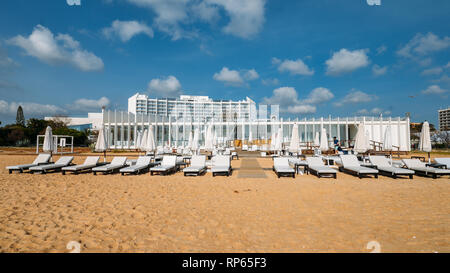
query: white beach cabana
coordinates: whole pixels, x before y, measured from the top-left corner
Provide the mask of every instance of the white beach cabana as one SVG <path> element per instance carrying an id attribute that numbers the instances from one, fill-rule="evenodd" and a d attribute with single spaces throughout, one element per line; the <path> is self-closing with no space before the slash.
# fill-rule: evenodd
<path id="1" fill-rule="evenodd" d="M 319 149 L 323 152 L 328 151 L 329 149 L 327 134 L 325 127 L 324 129 L 323 127 L 321 131 L 320 142 Z"/>
<path id="2" fill-rule="evenodd" d="M 364 124 L 362 123 L 360 123 L 358 127 L 358 130 L 356 134 L 354 147 L 353 150 L 358 153 L 365 153 L 368 149 L 367 144 L 365 131 Z"/>
<path id="3" fill-rule="evenodd" d="M 432 150 L 432 148 L 430 136 L 430 131 L 429 124 L 426 120 L 422 125 L 422 129 L 420 134 L 419 149 L 421 151 L 427 152 L 428 154 L 428 159 L 429 163 L 431 161 L 430 157 L 430 153 Z"/>
<path id="4" fill-rule="evenodd" d="M 106 162 L 106 153 L 108 146 L 107 144 L 105 131 L 103 125 L 102 127 L 99 131 L 98 138 L 97 136 L 97 141 L 95 147 L 95 151 L 98 152 L 103 152 L 104 158 L 104 162 Z"/>

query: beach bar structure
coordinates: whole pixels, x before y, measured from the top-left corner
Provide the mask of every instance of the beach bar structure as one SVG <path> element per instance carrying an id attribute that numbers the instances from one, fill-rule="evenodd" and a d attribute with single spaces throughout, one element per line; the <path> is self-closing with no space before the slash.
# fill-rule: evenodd
<path id="1" fill-rule="evenodd" d="M 138 132 L 142 132 L 152 126 L 157 146 L 172 147 L 183 147 L 188 144 L 189 134 L 195 130 L 200 130 L 200 146 L 204 145 L 206 128 L 212 125 L 219 145 L 228 146 L 239 146 L 249 144 L 270 144 L 272 132 L 278 132 L 278 128 L 282 127 L 283 143 L 289 143 L 294 124 L 298 124 L 300 142 L 307 146 L 313 142 L 316 132 L 320 132 L 323 127 L 326 131 L 328 139 L 331 145 L 334 136 L 338 139 L 344 147 L 352 147 L 359 123 L 363 123 L 368 137 L 374 150 L 381 149 L 386 128 L 390 125 L 393 146 L 395 151 L 410 151 L 410 122 L 409 117 L 385 117 L 381 115 L 377 117 L 358 117 L 342 118 L 329 116 L 325 118 L 306 118 L 284 119 L 274 115 L 267 116 L 267 105 L 260 105 L 259 115 L 253 114 L 243 117 L 237 116 L 231 112 L 221 112 L 208 118 L 196 118 L 180 116 L 179 114 L 166 116 L 161 115 L 144 113 L 136 114 L 124 111 L 104 110 L 103 115 L 103 123 L 107 136 L 110 149 L 135 149 Z"/>

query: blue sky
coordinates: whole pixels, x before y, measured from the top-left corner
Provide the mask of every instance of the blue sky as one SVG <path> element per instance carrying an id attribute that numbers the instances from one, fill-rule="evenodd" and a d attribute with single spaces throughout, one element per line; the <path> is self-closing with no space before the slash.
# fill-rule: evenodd
<path id="1" fill-rule="evenodd" d="M 450 2 L 446 0 L 423 1 L 415 0 L 382 1 L 380 6 L 369 6 L 366 0 L 335 1 L 331 0 L 286 1 L 260 0 L 81 0 L 81 6 L 70 6 L 63 0 L 35 1 L 3 1 L 0 11 L 0 120 L 5 124 L 14 120 L 17 105 L 23 105 L 26 118 L 58 114 L 71 115 L 83 115 L 90 111 L 98 111 L 103 104 L 113 109 L 126 110 L 128 97 L 138 92 L 160 97 L 173 97 L 180 94 L 207 95 L 216 99 L 244 99 L 247 95 L 259 103 L 280 104 L 283 117 L 307 117 L 368 115 L 402 116 L 411 111 L 412 121 L 420 122 L 426 120 L 437 123 L 437 109 L 449 106 L 450 74 Z"/>

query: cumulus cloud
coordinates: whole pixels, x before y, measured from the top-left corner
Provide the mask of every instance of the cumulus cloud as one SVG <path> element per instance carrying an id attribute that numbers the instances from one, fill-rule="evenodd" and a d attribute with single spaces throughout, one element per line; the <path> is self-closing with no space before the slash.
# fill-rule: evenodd
<path id="1" fill-rule="evenodd" d="M 370 61 L 367 55 L 368 49 L 363 49 L 351 51 L 344 48 L 337 52 L 334 52 L 331 58 L 326 61 L 327 70 L 326 74 L 335 76 L 352 72 L 360 68 L 365 67 L 369 65 Z"/>
<path id="2" fill-rule="evenodd" d="M 388 67 L 386 66 L 382 67 L 376 64 L 372 66 L 372 72 L 374 76 L 380 76 L 386 74 L 387 70 Z"/>
<path id="3" fill-rule="evenodd" d="M 335 103 L 335 106 L 341 107 L 342 106 L 349 104 L 366 103 L 377 99 L 378 97 L 374 95 L 368 94 L 359 90 L 352 89 L 346 96 L 339 101 Z"/>
<path id="4" fill-rule="evenodd" d="M 263 98 L 263 103 L 280 106 L 280 111 L 283 112 L 295 114 L 310 114 L 316 112 L 316 107 L 314 104 L 322 103 L 329 100 L 335 96 L 328 89 L 321 87 L 316 88 L 310 92 L 306 99 L 302 100 L 298 98 L 298 94 L 294 87 L 281 87 L 274 90 L 272 96 L 268 98 L 266 97 Z"/>
<path id="5" fill-rule="evenodd" d="M 149 82 L 148 87 L 147 89 L 149 93 L 157 96 L 158 97 L 176 97 L 180 95 L 181 95 L 181 85 L 177 78 L 171 75 L 166 78 L 161 78 L 153 79 Z"/>
<path id="6" fill-rule="evenodd" d="M 379 115 L 383 114 L 384 115 L 390 115 L 391 113 L 392 112 L 388 110 L 384 110 L 381 108 L 376 107 L 369 110 L 365 109 L 361 109 L 356 112 L 356 114 L 361 115 Z"/>
<path id="7" fill-rule="evenodd" d="M 276 78 L 269 78 L 267 79 L 263 79 L 261 80 L 262 84 L 267 85 L 265 86 L 272 85 L 277 85 L 279 84 L 279 80 Z"/>
<path id="8" fill-rule="evenodd" d="M 450 37 L 446 36 L 442 38 L 430 32 L 426 34 L 418 33 L 405 45 L 397 51 L 397 54 L 402 57 L 413 58 L 417 56 L 421 56 L 429 54 L 438 51 L 446 49 L 450 46 Z"/>
<path id="9" fill-rule="evenodd" d="M 380 55 L 386 52 L 387 51 L 387 47 L 384 45 L 381 46 L 376 49 L 377 55 Z"/>
<path id="10" fill-rule="evenodd" d="M 107 38 L 111 38 L 115 36 L 119 37 L 122 42 L 126 42 L 135 36 L 140 34 L 144 34 L 153 39 L 154 34 L 152 29 L 143 22 L 133 21 L 122 21 L 116 20 L 112 22 L 111 27 L 104 28 L 102 32 Z"/>
<path id="11" fill-rule="evenodd" d="M 255 69 L 251 69 L 246 72 L 245 73 L 244 75 L 245 79 L 250 80 L 255 80 L 259 78 L 259 74 L 257 73 Z"/>
<path id="12" fill-rule="evenodd" d="M 278 70 L 281 72 L 288 72 L 292 75 L 298 75 L 309 76 L 314 74 L 314 70 L 310 69 L 301 59 L 293 60 L 286 60 L 282 61 L 276 58 L 273 58 L 272 61 L 274 64 L 278 64 Z"/>
<path id="13" fill-rule="evenodd" d="M 242 71 L 228 69 L 227 67 L 223 67 L 221 71 L 213 75 L 213 79 L 224 83 L 227 85 L 234 86 L 241 86 L 247 83 L 245 82 L 255 80 L 259 78 L 259 74 L 257 73 L 255 69 L 245 70 L 240 70 Z"/>
<path id="14" fill-rule="evenodd" d="M 5 117 L 12 117 L 16 115 L 17 109 L 19 105 L 22 106 L 26 118 L 33 117 L 42 117 L 46 115 L 54 115 L 66 113 L 66 110 L 58 106 L 49 104 L 42 104 L 30 102 L 8 102 L 4 100 L 0 100 L 0 114 Z"/>
<path id="15" fill-rule="evenodd" d="M 154 22 L 154 26 L 159 30 L 172 36 L 173 41 L 181 38 L 192 37 L 194 34 L 186 29 L 186 25 L 192 24 L 198 21 L 210 23 L 216 22 L 221 16 L 221 9 L 228 16 L 229 20 L 227 25 L 223 27 L 223 32 L 242 38 L 251 38 L 260 32 L 265 21 L 264 13 L 266 0 L 253 0 L 249 1 L 231 0 L 126 0 L 130 3 L 152 10 L 156 15 Z"/>
<path id="16" fill-rule="evenodd" d="M 439 95 L 443 95 L 449 91 L 445 89 L 444 89 L 437 85 L 431 85 L 426 89 L 421 92 L 424 94 L 430 94 Z"/>
<path id="17" fill-rule="evenodd" d="M 31 34 L 27 37 L 19 35 L 8 40 L 8 43 L 19 47 L 23 49 L 27 55 L 35 57 L 44 62 L 52 65 L 61 64 L 70 64 L 83 71 L 98 71 L 104 68 L 103 60 L 92 53 L 81 48 L 80 43 L 67 34 L 59 34 L 55 36 L 49 29 L 41 25 L 37 25 Z"/>
<path id="18" fill-rule="evenodd" d="M 434 67 L 436 68 L 431 68 L 423 70 L 421 73 L 421 75 L 425 76 L 430 75 L 438 75 L 442 73 L 443 72 L 443 68 L 439 67 Z"/>
<path id="19" fill-rule="evenodd" d="M 84 111 L 89 112 L 87 111 L 99 110 L 103 107 L 107 107 L 110 103 L 109 99 L 105 97 L 101 97 L 101 98 L 97 100 L 91 99 L 87 99 L 83 98 L 76 100 L 73 104 L 68 107 L 72 109 L 73 110 Z"/>

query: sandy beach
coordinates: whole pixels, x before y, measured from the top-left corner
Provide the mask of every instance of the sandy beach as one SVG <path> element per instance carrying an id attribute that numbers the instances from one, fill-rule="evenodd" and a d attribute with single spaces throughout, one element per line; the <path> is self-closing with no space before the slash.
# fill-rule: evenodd
<path id="1" fill-rule="evenodd" d="M 381 175 L 378 179 L 368 178 L 362 179 L 339 172 L 338 179 L 318 178 L 311 175 L 299 175 L 295 178 L 277 178 L 271 169 L 272 159 L 258 157 L 257 162 L 264 170 L 265 178 L 238 178 L 242 159 L 232 161 L 232 166 L 235 170 L 231 177 L 214 177 L 209 173 L 200 177 L 184 177 L 181 172 L 168 176 L 151 176 L 147 173 L 138 176 L 100 175 L 85 174 L 64 176 L 60 173 L 40 174 L 9 174 L 4 166 L 32 162 L 35 156 L 31 153 L 20 155 L 6 155 L 0 152 L 0 252 L 70 252 L 65 246 L 72 240 L 80 243 L 82 252 L 371 252 L 365 247 L 369 241 L 378 241 L 382 252 L 450 252 L 450 180 L 448 176 L 436 179 L 417 177 L 413 179 L 393 179 Z M 76 156 L 73 163 L 82 163 L 86 155 Z"/>

